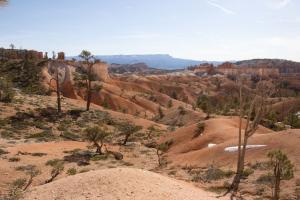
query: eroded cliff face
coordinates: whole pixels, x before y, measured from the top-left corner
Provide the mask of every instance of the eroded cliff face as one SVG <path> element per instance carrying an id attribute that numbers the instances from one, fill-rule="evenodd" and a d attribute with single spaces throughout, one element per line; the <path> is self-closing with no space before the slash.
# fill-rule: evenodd
<path id="1" fill-rule="evenodd" d="M 171 91 L 177 91 L 179 96 L 188 96 L 193 99 L 190 93 L 194 93 L 196 91 L 187 91 L 179 86 L 173 86 L 169 84 L 169 80 L 165 80 L 163 77 L 157 76 L 140 76 L 118 77 L 119 76 L 110 77 L 108 70 L 108 64 L 100 62 L 95 64 L 92 69 L 96 76 L 96 80 L 92 82 L 92 85 L 102 85 L 102 88 L 100 92 L 93 92 L 92 97 L 92 103 L 117 111 L 139 116 L 147 118 L 151 118 L 158 114 L 158 107 L 166 108 L 171 100 L 175 109 L 179 106 L 186 107 L 186 104 L 178 100 L 170 98 Z M 44 67 L 43 72 L 44 79 L 43 83 L 48 89 L 52 89 L 54 96 L 56 89 L 56 80 L 49 81 L 55 77 L 56 68 L 59 68 L 59 82 L 63 96 L 74 99 L 85 100 L 86 98 L 85 88 L 79 89 L 75 87 L 74 78 L 74 72 L 81 67 L 86 68 L 87 66 L 80 64 L 82 63 L 67 61 L 58 61 L 56 65 L 50 64 L 50 62 Z M 184 81 L 183 87 L 185 88 L 186 82 L 190 81 L 191 79 Z"/>
<path id="2" fill-rule="evenodd" d="M 280 74 L 280 69 L 278 68 L 274 68 L 267 66 L 262 65 L 252 66 L 239 66 L 233 63 L 227 62 L 224 63 L 216 67 L 203 65 L 195 66 L 188 69 L 191 70 L 196 73 L 204 73 L 211 74 L 212 72 L 227 75 L 236 75 L 240 74 L 257 75 L 266 77 L 273 76 L 279 76 Z"/>
<path id="3" fill-rule="evenodd" d="M 96 76 L 100 79 L 99 80 L 103 82 L 107 82 L 111 80 L 108 72 L 108 64 L 103 62 L 100 62 L 93 65 L 93 73 L 97 75 Z"/>
<path id="4" fill-rule="evenodd" d="M 66 62 L 62 61 L 58 61 L 56 62 L 48 62 L 46 66 L 43 68 L 42 73 L 44 77 L 43 78 L 43 85 L 44 83 L 46 89 L 54 91 L 56 90 L 57 79 L 56 76 L 56 70 L 58 70 L 59 78 L 59 82 L 62 94 L 66 97 L 76 99 L 78 99 L 78 95 L 77 95 L 75 90 L 73 78 L 73 74 L 75 71 L 75 67 Z"/>

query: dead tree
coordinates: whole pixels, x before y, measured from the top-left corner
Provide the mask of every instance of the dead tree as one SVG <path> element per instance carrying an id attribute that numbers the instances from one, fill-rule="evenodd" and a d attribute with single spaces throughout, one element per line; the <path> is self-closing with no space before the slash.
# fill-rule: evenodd
<path id="1" fill-rule="evenodd" d="M 47 181 L 46 179 L 45 184 L 52 182 L 62 171 L 63 173 L 64 168 L 64 164 L 61 160 L 60 162 L 58 162 L 53 165 L 53 168 L 51 172 L 51 176 Z"/>
<path id="2" fill-rule="evenodd" d="M 53 51 L 53 55 L 52 59 L 49 64 L 48 69 L 49 72 L 52 77 L 50 80 L 50 87 L 52 81 L 55 81 L 56 89 L 55 89 L 57 100 L 57 111 L 60 115 L 61 111 L 61 85 L 64 79 L 65 75 L 65 68 L 64 64 L 59 61 L 58 62 L 55 58 L 55 54 Z"/>
<path id="3" fill-rule="evenodd" d="M 227 191 L 224 195 L 229 194 L 227 193 L 232 192 L 231 199 L 235 196 L 239 188 L 239 185 L 243 175 L 246 152 L 248 141 L 251 136 L 253 136 L 258 128 L 259 124 L 267 111 L 267 98 L 271 96 L 274 92 L 273 83 L 265 81 L 261 81 L 257 83 L 256 87 L 248 99 L 243 93 L 244 88 L 242 80 L 239 80 L 239 120 L 238 143 L 238 148 L 237 163 L 236 174 L 233 180 L 231 185 Z M 245 120 L 245 128 L 243 131 L 242 126 Z M 243 118 L 246 114 L 246 119 Z"/>
<path id="4" fill-rule="evenodd" d="M 41 172 L 34 167 L 32 167 L 26 174 L 30 175 L 29 176 L 28 182 L 27 183 L 23 189 L 23 191 L 26 191 L 31 184 L 32 184 L 34 177 L 35 177 L 41 173 Z"/>

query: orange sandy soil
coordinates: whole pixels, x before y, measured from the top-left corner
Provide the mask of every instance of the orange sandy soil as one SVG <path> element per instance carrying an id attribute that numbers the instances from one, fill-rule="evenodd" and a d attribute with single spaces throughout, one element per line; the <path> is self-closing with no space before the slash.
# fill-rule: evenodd
<path id="1" fill-rule="evenodd" d="M 205 129 L 204 134 L 193 139 L 194 133 L 195 135 L 196 124 L 181 128 L 173 132 L 161 137 L 160 142 L 167 141 L 172 139 L 173 143 L 165 156 L 169 162 L 169 166 L 173 166 L 174 168 L 193 169 L 197 169 L 206 168 L 211 165 L 217 166 L 226 169 L 235 170 L 237 153 L 235 152 L 224 152 L 225 147 L 237 146 L 238 126 L 238 117 L 218 117 L 205 121 Z M 296 194 L 300 193 L 294 190 L 299 187 L 297 183 L 300 178 L 300 150 L 299 146 L 300 142 L 300 129 L 292 129 L 280 132 L 276 132 L 260 126 L 255 134 L 250 139 L 248 144 L 259 145 L 265 145 L 267 146 L 254 149 L 247 150 L 245 165 L 246 165 L 246 169 L 256 163 L 267 161 L 267 153 L 272 150 L 276 149 L 280 149 L 287 154 L 294 166 L 294 178 L 288 181 L 283 181 L 282 186 L 284 189 L 282 192 L 283 199 L 294 199 Z M 268 173 L 272 171 L 255 170 L 254 174 L 250 175 L 248 179 L 242 181 L 241 190 L 244 194 L 254 196 L 258 192 L 256 191 L 263 186 L 254 184 L 259 176 Z M 208 148 L 208 144 L 216 144 L 216 146 Z M 224 182 L 218 181 L 213 184 L 217 184 L 222 185 Z M 263 189 L 270 193 L 270 189 L 267 187 Z M 205 186 L 208 187 L 210 183 Z"/>

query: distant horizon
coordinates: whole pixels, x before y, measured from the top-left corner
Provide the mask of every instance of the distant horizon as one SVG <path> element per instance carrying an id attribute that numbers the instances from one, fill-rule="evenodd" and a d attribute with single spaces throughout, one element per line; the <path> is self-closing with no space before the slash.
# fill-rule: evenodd
<path id="1" fill-rule="evenodd" d="M 249 60 L 261 59 L 280 60 L 285 60 L 295 62 L 300 62 L 300 61 L 293 60 L 289 59 L 281 58 L 261 57 L 257 57 L 242 59 L 223 60 L 213 59 L 215 60 L 200 59 L 202 58 L 197 59 L 184 57 L 180 57 L 174 56 L 170 54 L 166 53 L 142 53 L 124 54 L 99 54 L 92 52 L 90 53 L 95 56 L 147 56 L 164 55 L 169 56 L 173 58 L 189 60 L 198 61 L 218 62 L 235 62 Z M 15 49 L 29 50 L 33 50 L 45 53 L 47 52 L 49 57 L 51 55 L 52 51 L 48 52 L 49 51 L 43 51 L 38 49 L 28 48 L 18 48 L 16 47 Z M 55 53 L 62 52 L 64 52 L 67 59 L 68 58 L 77 57 L 81 52 L 81 51 L 76 55 L 72 55 L 66 54 L 66 52 L 62 50 L 58 51 L 55 51 Z M 7 47 L 0 46 L 0 48 L 9 49 L 11 48 Z M 87 49 L 82 49 L 85 50 Z"/>

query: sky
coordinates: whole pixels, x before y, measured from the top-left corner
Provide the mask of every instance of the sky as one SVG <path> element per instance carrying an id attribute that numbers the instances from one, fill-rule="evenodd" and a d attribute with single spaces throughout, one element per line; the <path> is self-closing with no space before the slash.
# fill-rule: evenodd
<path id="1" fill-rule="evenodd" d="M 300 0 L 83 0 L 9 0 L 5 3 L 0 1 L 0 47 L 8 48 L 11 43 L 18 48 L 34 49 L 46 52 L 63 51 L 69 56 L 78 55 L 82 49 L 86 49 L 97 55 L 142 54 L 169 54 L 175 57 L 199 60 L 221 61 L 250 59 L 255 58 L 276 58 L 300 61 Z"/>

